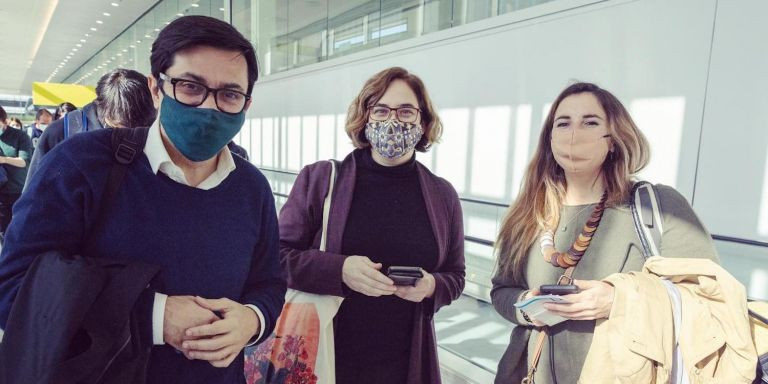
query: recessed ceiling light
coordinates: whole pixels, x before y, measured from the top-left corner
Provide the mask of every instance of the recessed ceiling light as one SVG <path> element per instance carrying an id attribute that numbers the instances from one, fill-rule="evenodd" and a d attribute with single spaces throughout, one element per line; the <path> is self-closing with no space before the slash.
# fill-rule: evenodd
<path id="1" fill-rule="evenodd" d="M 141 43 L 141 40 L 137 40 L 136 43 L 139 44 Z"/>
<path id="2" fill-rule="evenodd" d="M 103 16 L 107 16 L 107 17 L 111 16 L 111 14 L 107 12 L 103 12 Z"/>
<path id="3" fill-rule="evenodd" d="M 82 44 L 78 43 L 75 45 L 78 47 L 82 47 Z"/>
<path id="4" fill-rule="evenodd" d="M 118 3 L 114 2 L 113 2 L 110 4 L 114 7 L 118 7 L 119 5 Z"/>
<path id="5" fill-rule="evenodd" d="M 150 38 L 153 37 L 149 34 L 145 34 L 144 37 L 146 38 Z"/>
<path id="6" fill-rule="evenodd" d="M 218 9 L 221 11 L 224 12 L 225 10 L 226 9 L 222 7 Z"/>
<path id="7" fill-rule="evenodd" d="M 194 3 L 194 4 L 189 5 L 192 7 L 199 7 L 199 4 Z"/>
<path id="8" fill-rule="evenodd" d="M 133 45 L 129 45 L 130 48 L 135 48 L 135 46 Z"/>
<path id="9" fill-rule="evenodd" d="M 85 33 L 85 37 L 89 37 L 91 35 L 89 33 Z"/>
<path id="10" fill-rule="evenodd" d="M 159 28 L 155 28 L 154 30 L 155 32 L 159 32 L 161 30 Z"/>
<path id="11" fill-rule="evenodd" d="M 86 41 L 86 39 L 80 39 L 81 44 L 82 43 L 85 43 Z"/>
<path id="12" fill-rule="evenodd" d="M 122 53 L 117 53 L 117 56 L 122 56 Z"/>
<path id="13" fill-rule="evenodd" d="M 73 48 L 72 51 L 77 51 L 78 49 L 77 48 Z"/>
<path id="14" fill-rule="evenodd" d="M 122 52 L 128 52 L 128 49 L 123 49 Z"/>
<path id="15" fill-rule="evenodd" d="M 169 25 L 170 23 L 170 21 L 165 22 L 166 25 Z"/>
<path id="16" fill-rule="evenodd" d="M 97 31 L 97 28 L 93 27 L 91 27 L 90 30 L 93 31 Z"/>
<path id="17" fill-rule="evenodd" d="M 181 13 L 177 13 L 176 16 L 181 17 L 185 15 Z"/>
<path id="18" fill-rule="evenodd" d="M 99 20 L 96 20 L 96 23 L 99 24 L 103 24 L 103 21 Z"/>

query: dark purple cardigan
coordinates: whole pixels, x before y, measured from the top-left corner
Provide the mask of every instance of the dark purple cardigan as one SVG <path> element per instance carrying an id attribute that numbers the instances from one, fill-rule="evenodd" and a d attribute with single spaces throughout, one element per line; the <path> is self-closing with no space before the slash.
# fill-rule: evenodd
<path id="1" fill-rule="evenodd" d="M 281 261 L 287 274 L 288 287 L 311 293 L 345 296 L 345 289 L 342 280 L 342 267 L 346 256 L 340 254 L 343 233 L 352 199 L 356 173 L 355 157 L 350 153 L 342 162 L 332 200 L 328 225 L 327 252 L 319 252 L 324 197 L 327 193 L 331 166 L 328 161 L 321 161 L 304 167 L 293 185 L 289 198 L 281 210 L 279 218 Z M 437 355 L 433 316 L 438 309 L 458 298 L 463 291 L 465 273 L 464 252 L 463 217 L 457 193 L 447 181 L 434 175 L 425 167 L 417 161 L 417 171 L 427 210 L 439 251 L 437 266 L 434 273 L 436 284 L 433 298 L 424 300 L 418 308 L 414 318 L 408 384 L 440 383 L 440 373 Z"/>

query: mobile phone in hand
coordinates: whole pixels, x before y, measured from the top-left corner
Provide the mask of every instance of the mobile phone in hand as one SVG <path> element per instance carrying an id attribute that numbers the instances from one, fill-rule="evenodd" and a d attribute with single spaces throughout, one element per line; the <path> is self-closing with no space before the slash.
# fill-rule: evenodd
<path id="1" fill-rule="evenodd" d="M 575 294 L 579 292 L 578 286 L 574 285 L 541 285 L 539 289 L 541 294 L 561 295 Z"/>
<path id="2" fill-rule="evenodd" d="M 392 279 L 395 285 L 400 286 L 415 286 L 419 279 L 421 279 L 423 276 L 421 268 L 417 267 L 403 266 L 392 266 L 387 269 L 387 276 Z"/>

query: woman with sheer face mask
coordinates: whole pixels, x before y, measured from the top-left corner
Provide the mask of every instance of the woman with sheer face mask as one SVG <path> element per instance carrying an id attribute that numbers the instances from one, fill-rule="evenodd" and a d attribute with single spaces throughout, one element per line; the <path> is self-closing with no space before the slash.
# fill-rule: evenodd
<path id="1" fill-rule="evenodd" d="M 531 318 L 513 305 L 538 294 L 540 285 L 555 284 L 568 267 L 575 266 L 573 284 L 579 288 L 579 293 L 562 296 L 569 304 L 545 304 L 548 310 L 568 320 L 548 328 L 550 338 L 545 342 L 534 378 L 535 383 L 576 383 L 590 347 L 596 319 L 608 318 L 614 298 L 614 287 L 600 280 L 615 272 L 641 271 L 644 261 L 628 204 L 634 176 L 647 164 L 649 157 L 648 143 L 620 101 L 607 91 L 589 83 L 576 83 L 566 88 L 555 100 L 542 128 L 537 150 L 526 172 L 521 192 L 508 211 L 497 239 L 498 265 L 491 295 L 494 307 L 502 316 L 515 324 L 510 345 L 500 361 L 496 383 L 519 383 L 529 370 L 543 324 Z M 664 231 L 662 257 L 697 257 L 717 259 L 713 241 L 684 197 L 671 187 L 656 185 L 663 208 Z"/>

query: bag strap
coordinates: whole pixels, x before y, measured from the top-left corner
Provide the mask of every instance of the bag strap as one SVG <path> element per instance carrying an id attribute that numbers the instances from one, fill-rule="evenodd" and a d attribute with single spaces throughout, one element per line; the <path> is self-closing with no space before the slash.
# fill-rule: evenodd
<path id="1" fill-rule="evenodd" d="M 320 243 L 319 250 L 325 252 L 327 245 L 327 229 L 333 192 L 335 185 L 340 164 L 338 160 L 331 159 L 330 161 L 331 167 L 328 191 L 325 197 L 323 206 L 322 227 L 321 239 Z"/>
<path id="2" fill-rule="evenodd" d="M 63 117 L 64 135 L 64 139 L 67 139 L 70 135 L 70 119 L 72 118 L 77 119 L 77 114 L 73 112 L 72 113 L 68 113 Z M 82 126 L 81 132 L 88 132 L 88 121 L 85 110 L 81 108 L 80 113 L 81 126 Z"/>
<path id="3" fill-rule="evenodd" d="M 97 239 L 106 220 L 107 214 L 111 209 L 115 201 L 128 167 L 138 156 L 142 151 L 145 145 L 149 128 L 113 128 L 111 134 L 111 141 L 110 145 L 114 160 L 110 169 L 106 185 L 96 218 L 87 237 L 86 246 L 87 251 L 93 248 L 95 239 Z"/>
<path id="4" fill-rule="evenodd" d="M 634 184 L 631 194 L 630 207 L 635 225 L 635 228 L 641 243 L 643 256 L 646 259 L 653 256 L 661 256 L 661 241 L 663 232 L 662 209 L 654 185 L 646 181 L 641 181 Z"/>
<path id="5" fill-rule="evenodd" d="M 526 377 L 521 382 L 521 384 L 534 384 L 534 377 L 544 345 L 549 335 L 548 327 L 543 327 L 538 336 L 534 351 Z M 575 270 L 575 266 L 568 267 L 563 275 L 558 280 L 557 285 L 564 285 L 571 284 L 573 280 L 572 276 Z"/>

